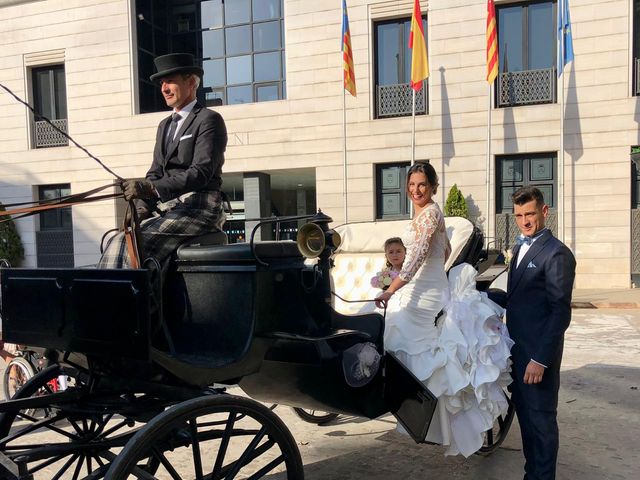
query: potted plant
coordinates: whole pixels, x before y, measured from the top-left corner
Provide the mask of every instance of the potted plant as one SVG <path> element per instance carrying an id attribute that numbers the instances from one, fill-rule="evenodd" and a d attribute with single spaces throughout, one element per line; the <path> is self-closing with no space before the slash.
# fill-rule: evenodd
<path id="1" fill-rule="evenodd" d="M 13 220 L 11 220 L 0 223 L 0 260 L 7 260 L 11 265 L 15 266 L 19 265 L 24 256 L 24 252 L 21 240 Z M 4 211 L 6 209 L 0 201 L 0 211 Z M 0 217 L 1 220 L 7 217 Z"/>
<path id="2" fill-rule="evenodd" d="M 455 216 L 462 217 L 468 220 L 469 214 L 468 206 L 462 192 L 458 188 L 456 183 L 451 188 L 448 195 L 444 208 L 444 212 L 445 216 Z"/>
<path id="3" fill-rule="evenodd" d="M 632 146 L 630 156 L 632 163 L 633 161 L 636 166 L 636 167 L 640 172 L 640 146 Z"/>

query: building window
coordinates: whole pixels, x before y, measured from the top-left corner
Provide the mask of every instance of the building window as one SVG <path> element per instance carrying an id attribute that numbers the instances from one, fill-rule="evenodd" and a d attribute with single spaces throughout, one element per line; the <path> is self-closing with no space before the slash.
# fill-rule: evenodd
<path id="1" fill-rule="evenodd" d="M 551 209 L 555 208 L 557 195 L 556 190 L 556 153 L 551 153 L 531 155 L 513 155 L 497 157 L 497 207 L 496 211 L 500 213 L 513 213 L 513 205 L 510 197 L 518 188 L 525 186 L 534 186 L 540 189 L 544 196 L 545 202 Z"/>
<path id="2" fill-rule="evenodd" d="M 73 229 L 71 207 L 67 207 L 43 212 L 39 214 L 39 229 L 36 233 L 37 267 L 65 268 L 74 266 Z M 38 199 L 43 200 L 50 200 L 71 194 L 69 183 L 61 185 L 47 185 L 38 187 Z"/>
<path id="3" fill-rule="evenodd" d="M 633 67 L 634 71 L 633 82 L 633 95 L 637 96 L 640 95 L 640 0 L 634 0 L 633 5 L 633 56 L 634 62 Z"/>
<path id="4" fill-rule="evenodd" d="M 410 163 L 376 164 L 376 219 L 391 219 L 408 218 L 410 214 L 410 203 L 406 191 L 407 172 L 410 166 Z"/>
<path id="5" fill-rule="evenodd" d="M 382 118 L 398 116 L 410 116 L 412 112 L 412 90 L 410 86 L 411 74 L 411 51 L 408 47 L 408 42 L 411 25 L 411 18 L 405 18 L 378 22 L 374 24 L 375 66 L 376 118 Z M 423 114 L 427 112 L 426 105 L 428 84 L 426 80 L 421 90 L 416 93 L 416 114 Z M 423 26 L 426 42 L 427 28 L 426 16 L 423 16 Z"/>
<path id="6" fill-rule="evenodd" d="M 556 41 L 557 37 L 556 26 L 556 3 L 548 0 L 513 4 L 497 7 L 499 62 L 499 72 L 496 91 L 498 107 L 505 107 L 535 104 L 552 103 L 556 102 Z"/>
<path id="7" fill-rule="evenodd" d="M 513 211 L 512 194 L 519 188 L 525 186 L 535 186 L 543 192 L 544 199 L 550 210 L 545 224 L 553 233 L 557 235 L 557 215 L 556 211 L 557 199 L 557 153 L 543 153 L 541 154 L 531 154 L 500 156 L 496 157 L 496 237 L 500 248 L 512 248 L 515 244 L 519 231 L 516 225 Z"/>
<path id="8" fill-rule="evenodd" d="M 67 134 L 67 107 L 65 74 L 64 65 L 33 68 L 31 72 L 32 76 L 33 100 L 35 111 L 47 118 L 59 129 Z M 34 144 L 36 148 L 63 146 L 68 145 L 68 139 L 54 128 L 47 122 L 35 116 L 33 125 L 34 137 Z"/>
<path id="9" fill-rule="evenodd" d="M 148 80 L 154 71 L 153 57 L 174 52 L 191 52 L 204 70 L 204 78 L 198 93 L 199 100 L 209 106 L 267 101 L 286 98 L 286 81 L 283 0 L 169 0 L 162 2 L 154 2 L 150 0 L 138 0 L 136 4 L 137 14 L 139 86 L 140 90 L 140 109 L 142 113 L 167 109 L 157 87 Z"/>

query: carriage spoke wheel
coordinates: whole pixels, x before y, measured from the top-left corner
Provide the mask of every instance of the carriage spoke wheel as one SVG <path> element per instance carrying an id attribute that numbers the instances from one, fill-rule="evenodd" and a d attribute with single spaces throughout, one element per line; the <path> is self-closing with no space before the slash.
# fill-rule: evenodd
<path id="1" fill-rule="evenodd" d="M 293 409 L 296 414 L 303 420 L 309 423 L 317 424 L 318 425 L 322 425 L 330 422 L 337 418 L 339 414 L 330 412 L 320 411 L 315 410 L 311 409 L 306 409 L 295 407 Z"/>
<path id="2" fill-rule="evenodd" d="M 15 411 L 0 414 L 0 452 L 26 469 L 24 477 L 36 480 L 55 480 L 63 478 L 82 479 L 102 479 L 117 453 L 135 433 L 132 429 L 134 421 L 115 414 L 114 410 L 84 408 L 81 412 L 53 406 L 39 411 L 43 413 L 34 417 L 29 410 Z M 64 369 L 58 365 L 52 365 L 37 374 L 24 384 L 12 398 L 19 399 L 52 392 L 49 388 L 50 382 L 63 374 L 70 376 L 70 388 L 83 388 L 75 370 Z M 150 460 L 140 467 L 152 472 L 156 469 L 157 462 Z"/>
<path id="3" fill-rule="evenodd" d="M 284 423 L 268 408 L 250 399 L 228 395 L 208 395 L 183 402 L 167 410 L 153 419 L 134 436 L 112 464 L 105 478 L 109 480 L 139 479 L 208 480 L 256 479 L 267 477 L 271 479 L 302 480 L 304 476 L 302 463 L 296 443 Z M 140 461 L 147 462 L 154 459 L 160 464 L 153 475 L 141 468 Z"/>
<path id="4" fill-rule="evenodd" d="M 514 406 L 511 400 L 509 392 L 504 392 L 508 402 L 508 409 L 506 414 L 498 417 L 494 423 L 493 428 L 485 433 L 484 443 L 478 452 L 480 455 L 488 455 L 494 452 L 503 442 L 507 435 L 515 415 Z"/>

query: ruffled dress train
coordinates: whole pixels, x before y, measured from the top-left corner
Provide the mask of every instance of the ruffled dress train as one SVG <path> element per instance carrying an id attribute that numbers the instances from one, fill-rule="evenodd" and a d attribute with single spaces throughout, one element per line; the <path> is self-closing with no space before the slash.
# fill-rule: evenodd
<path id="1" fill-rule="evenodd" d="M 475 289 L 476 270 L 466 263 L 450 269 L 448 282 L 444 273 L 443 258 L 430 258 L 419 270 L 410 283 L 404 286 L 389 302 L 385 331 L 385 348 L 395 354 L 439 400 L 427 436 L 425 440 L 447 446 L 446 455 L 463 454 L 466 458 L 481 448 L 484 440 L 484 432 L 491 429 L 497 417 L 506 414 L 508 406 L 503 390 L 510 382 L 510 350 L 513 343 L 501 318 L 504 310 Z M 443 308 L 444 313 L 434 325 L 434 319 Z"/>

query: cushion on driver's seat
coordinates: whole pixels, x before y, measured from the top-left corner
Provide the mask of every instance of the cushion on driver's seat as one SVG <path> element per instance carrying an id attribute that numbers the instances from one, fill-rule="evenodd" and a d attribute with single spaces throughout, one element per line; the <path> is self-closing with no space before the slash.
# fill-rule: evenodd
<path id="1" fill-rule="evenodd" d="M 228 239 L 227 234 L 223 231 L 215 231 L 195 237 L 182 244 L 180 248 L 184 247 L 193 246 L 220 245 L 224 245 L 228 244 Z"/>

